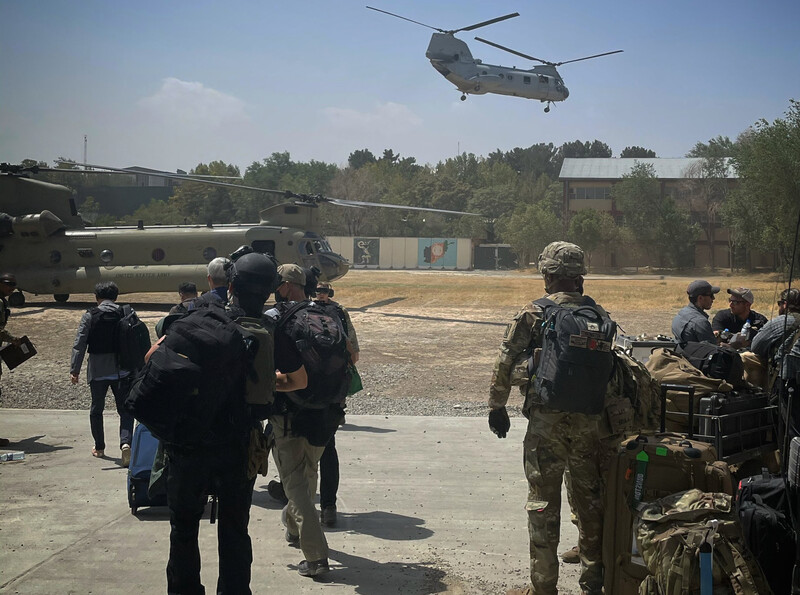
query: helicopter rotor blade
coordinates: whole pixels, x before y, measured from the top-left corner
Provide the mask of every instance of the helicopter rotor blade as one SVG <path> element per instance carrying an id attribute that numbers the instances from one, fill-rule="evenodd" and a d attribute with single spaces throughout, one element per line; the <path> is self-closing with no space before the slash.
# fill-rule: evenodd
<path id="1" fill-rule="evenodd" d="M 410 19 L 387 11 L 369 6 L 366 6 L 366 8 L 389 15 L 406 21 L 411 22 L 442 33 L 449 33 L 443 29 L 431 26 L 421 22 Z"/>
<path id="2" fill-rule="evenodd" d="M 506 47 L 496 43 L 479 37 L 475 37 L 475 39 L 481 42 L 499 49 L 503 50 L 507 52 L 529 60 L 541 62 L 541 63 L 553 66 L 557 66 L 557 64 L 531 56 L 515 50 Z"/>
<path id="3" fill-rule="evenodd" d="M 452 34 L 463 31 L 470 31 L 492 24 L 520 16 L 518 12 L 514 12 L 500 17 L 498 17 L 479 23 L 466 27 L 446 32 Z"/>
<path id="4" fill-rule="evenodd" d="M 124 169 L 98 165 L 88 164 L 66 161 L 61 161 L 61 163 L 92 168 L 99 173 L 106 173 L 110 172 L 123 173 L 133 175 L 145 175 L 162 178 L 193 182 L 210 185 L 255 191 L 280 195 L 286 195 L 286 191 L 275 190 L 216 181 L 205 179 L 195 178 L 190 175 L 171 174 L 166 172 L 142 171 L 134 169 Z M 73 172 L 82 170 L 63 170 L 55 169 L 56 172 Z M 85 170 L 81 173 L 87 173 Z M 108 172 L 101 171 L 108 170 Z"/>
<path id="5" fill-rule="evenodd" d="M 205 179 L 214 180 L 242 180 L 241 176 L 226 176 L 210 175 L 186 174 L 156 171 L 156 173 L 152 173 L 136 170 L 105 171 L 106 168 L 99 170 L 72 169 L 43 167 L 35 166 L 35 171 L 29 168 L 24 171 L 32 171 L 33 173 L 84 174 L 93 174 L 91 173 L 110 175 L 129 175 L 133 174 L 146 175 L 152 175 L 159 178 L 159 174 L 170 175 L 176 176 L 180 179 L 200 179 L 194 181 L 205 181 Z"/>
<path id="6" fill-rule="evenodd" d="M 369 207 L 378 207 L 431 212 L 435 212 L 454 215 L 483 216 L 477 213 L 473 213 L 458 211 L 402 205 L 398 205 L 387 203 L 382 203 L 362 201 L 355 201 L 342 199 L 330 198 L 324 201 L 341 206 L 360 208 Z"/>
<path id="7" fill-rule="evenodd" d="M 424 211 L 455 215 L 483 216 L 475 213 L 429 208 L 350 200 L 326 197 L 319 194 L 301 194 L 286 190 L 282 191 L 194 178 L 190 176 L 172 174 L 165 172 L 140 171 L 66 161 L 60 161 L 64 164 L 94 168 L 95 173 L 105 173 L 114 172 L 130 174 L 151 175 L 155 177 L 160 177 L 204 184 L 248 190 L 280 195 L 288 199 L 297 199 L 294 204 L 309 206 L 313 206 L 323 203 L 329 203 L 341 206 L 361 208 L 366 207 L 377 207 Z M 56 170 L 57 172 L 67 171 L 87 173 L 91 173 L 84 170 Z"/>
<path id="8" fill-rule="evenodd" d="M 625 50 L 617 50 L 594 55 L 580 58 L 561 62 L 556 63 L 555 66 L 559 66 L 570 63 L 591 59 L 604 56 L 620 53 Z"/>

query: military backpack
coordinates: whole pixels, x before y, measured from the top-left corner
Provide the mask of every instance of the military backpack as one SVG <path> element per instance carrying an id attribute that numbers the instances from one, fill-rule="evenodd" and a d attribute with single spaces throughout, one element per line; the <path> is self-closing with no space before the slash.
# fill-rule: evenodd
<path id="1" fill-rule="evenodd" d="M 304 389 L 285 393 L 289 400 L 297 407 L 305 409 L 323 409 L 332 404 L 341 403 L 346 397 L 350 387 L 351 375 L 350 357 L 347 347 L 347 335 L 335 305 L 328 305 L 313 301 L 303 301 L 289 305 L 279 304 L 277 309 L 281 316 L 276 326 L 285 332 L 295 343 L 308 376 L 308 386 Z"/>
<path id="2" fill-rule="evenodd" d="M 639 589 L 640 595 L 736 595 L 771 594 L 770 589 L 762 572 L 752 555 L 747 549 L 730 495 L 719 492 L 713 493 L 692 489 L 671 495 L 644 505 L 639 514 L 636 536 L 638 548 L 650 573 Z"/>
<path id="3" fill-rule="evenodd" d="M 542 403 L 557 410 L 597 415 L 603 411 L 605 392 L 613 371 L 614 361 L 612 353 L 613 343 L 616 332 L 616 323 L 600 310 L 592 299 L 586 296 L 578 307 L 566 307 L 546 298 L 533 301 L 545 312 L 542 330 L 542 348 L 535 368 L 531 357 L 531 369 L 535 375 L 534 389 Z"/>

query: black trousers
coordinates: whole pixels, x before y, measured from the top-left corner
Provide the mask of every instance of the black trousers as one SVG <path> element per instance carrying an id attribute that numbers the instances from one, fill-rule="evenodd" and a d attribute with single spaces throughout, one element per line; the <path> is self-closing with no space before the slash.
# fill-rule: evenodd
<path id="1" fill-rule="evenodd" d="M 168 594 L 205 594 L 200 578 L 201 563 L 198 542 L 199 526 L 209 492 L 218 496 L 218 515 L 217 519 L 219 570 L 216 594 L 250 594 L 250 579 L 252 559 L 252 547 L 248 532 L 249 514 L 255 478 L 247 479 L 247 443 L 243 437 L 242 441 L 208 448 L 188 450 L 170 446 L 166 447 L 168 462 L 167 493 L 171 527 L 169 560 L 166 568 Z"/>
<path id="2" fill-rule="evenodd" d="M 320 508 L 335 506 L 339 483 L 339 461 L 335 443 L 335 433 L 330 439 L 326 446 L 319 463 L 320 481 Z"/>
<path id="3" fill-rule="evenodd" d="M 120 417 L 119 436 L 120 447 L 124 444 L 131 444 L 134 421 L 134 417 L 125 410 L 124 404 L 129 392 L 134 375 L 131 374 L 123 378 L 116 380 L 93 380 L 89 383 L 91 397 L 90 416 L 90 426 L 96 449 L 105 450 L 106 445 L 104 436 L 103 413 L 105 406 L 105 401 L 108 389 L 111 388 L 115 401 L 117 411 Z"/>

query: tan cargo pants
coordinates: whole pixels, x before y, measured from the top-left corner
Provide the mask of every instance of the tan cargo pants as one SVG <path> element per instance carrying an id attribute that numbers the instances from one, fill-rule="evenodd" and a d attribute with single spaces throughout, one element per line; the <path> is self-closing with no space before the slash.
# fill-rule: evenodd
<path id="1" fill-rule="evenodd" d="M 273 454 L 288 501 L 287 528 L 291 534 L 300 536 L 300 546 L 306 561 L 317 561 L 328 557 L 328 546 L 314 502 L 316 493 L 318 464 L 325 447 L 313 447 L 305 438 L 293 436 L 284 431 L 284 415 L 276 415 L 269 418 L 274 429 L 275 443 Z"/>

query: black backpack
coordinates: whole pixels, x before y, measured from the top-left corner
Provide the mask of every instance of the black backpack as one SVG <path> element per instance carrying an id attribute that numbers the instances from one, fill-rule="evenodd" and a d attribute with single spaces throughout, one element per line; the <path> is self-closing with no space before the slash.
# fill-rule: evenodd
<path id="1" fill-rule="evenodd" d="M 135 371 L 141 369 L 144 365 L 144 357 L 151 347 L 150 336 L 148 328 L 138 317 L 130 305 L 123 305 L 122 310 L 122 316 L 116 327 L 117 332 L 116 343 L 118 358 L 118 364 L 121 369 Z"/>
<path id="2" fill-rule="evenodd" d="M 752 476 L 742 480 L 739 484 L 737 499 L 737 510 L 746 544 L 759 563 L 774 593 L 791 593 L 792 571 L 795 559 L 795 536 L 792 526 L 789 507 L 789 496 L 783 478 L 779 475 L 771 475 L 766 471 L 761 475 Z"/>
<path id="3" fill-rule="evenodd" d="M 350 357 L 347 347 L 347 335 L 334 305 L 328 305 L 313 301 L 303 301 L 292 304 L 287 308 L 282 305 L 278 306 L 281 316 L 277 326 L 295 342 L 308 376 L 308 384 L 305 389 L 290 392 L 285 394 L 294 405 L 307 409 L 321 409 L 335 403 L 341 403 L 347 395 L 351 380 Z"/>
<path id="4" fill-rule="evenodd" d="M 125 404 L 126 409 L 149 428 L 154 435 L 164 442 L 189 447 L 225 440 L 231 431 L 236 431 L 249 423 L 244 396 L 247 360 L 246 345 L 238 326 L 221 306 L 210 305 L 198 309 L 172 323 L 162 343 L 133 382 Z"/>
<path id="5" fill-rule="evenodd" d="M 606 388 L 614 369 L 613 343 L 616 332 L 616 323 L 598 309 L 595 302 L 589 297 L 584 297 L 582 304 L 576 307 L 564 307 L 546 298 L 533 301 L 544 313 L 542 332 L 542 347 L 538 365 L 534 371 L 532 364 L 528 368 L 534 375 L 534 389 L 543 404 L 557 410 L 597 415 L 603 411 Z"/>
<path id="6" fill-rule="evenodd" d="M 691 341 L 677 348 L 677 351 L 706 376 L 724 380 L 735 387 L 743 385 L 744 367 L 739 353 L 731 347 L 714 345 L 708 342 L 695 342 Z"/>
<path id="7" fill-rule="evenodd" d="M 87 350 L 89 354 L 117 353 L 117 345 L 116 341 L 117 333 L 117 326 L 122 317 L 122 310 L 118 307 L 111 312 L 96 306 L 89 309 L 91 317 L 91 326 L 87 341 Z"/>
<path id="8" fill-rule="evenodd" d="M 112 311 L 94 307 L 89 310 L 92 317 L 91 329 L 87 342 L 87 350 L 90 354 L 113 353 L 117 354 L 117 364 L 120 369 L 134 371 L 141 369 L 144 364 L 144 357 L 151 345 L 149 331 L 146 326 L 138 317 L 130 305 L 123 305 Z"/>

